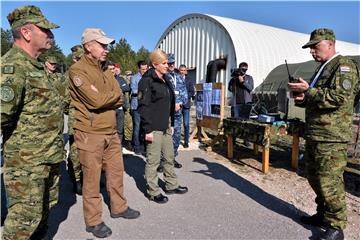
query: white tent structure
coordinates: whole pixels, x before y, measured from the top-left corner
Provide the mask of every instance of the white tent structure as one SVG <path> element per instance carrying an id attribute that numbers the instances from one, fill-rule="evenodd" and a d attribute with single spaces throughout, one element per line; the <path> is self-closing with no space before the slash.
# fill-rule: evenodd
<path id="1" fill-rule="evenodd" d="M 192 69 L 189 74 L 196 79 L 196 83 L 205 82 L 207 65 L 209 61 L 217 59 L 222 55 L 227 56 L 227 63 L 226 70 L 221 70 L 217 77 L 217 82 L 222 82 L 227 86 L 230 76 L 231 69 L 237 68 L 239 63 L 244 61 L 249 64 L 249 69 L 248 74 L 253 76 L 255 83 L 255 87 L 261 84 L 271 70 L 277 66 L 283 64 L 285 59 L 290 63 L 298 63 L 307 61 L 312 59 L 308 49 L 301 48 L 309 39 L 310 34 L 305 34 L 273 27 L 239 20 L 210 15 L 200 14 L 189 14 L 175 20 L 165 31 L 160 38 L 156 46 L 168 53 L 175 53 L 176 65 L 185 64 L 188 68 Z M 342 41 L 336 41 L 336 49 L 343 55 L 360 55 L 360 45 Z"/>

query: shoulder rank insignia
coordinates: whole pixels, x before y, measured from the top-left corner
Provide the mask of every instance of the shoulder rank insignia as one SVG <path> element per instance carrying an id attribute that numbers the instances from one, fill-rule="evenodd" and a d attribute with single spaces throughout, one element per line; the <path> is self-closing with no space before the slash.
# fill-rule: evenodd
<path id="1" fill-rule="evenodd" d="M 6 65 L 2 67 L 2 73 L 5 74 L 13 74 L 14 72 L 14 66 L 12 65 Z"/>
<path id="2" fill-rule="evenodd" d="M 11 87 L 4 85 L 2 87 L 1 85 L 0 93 L 0 97 L 1 101 L 5 102 L 9 102 L 13 100 L 15 95 L 14 92 L 14 91 Z"/>

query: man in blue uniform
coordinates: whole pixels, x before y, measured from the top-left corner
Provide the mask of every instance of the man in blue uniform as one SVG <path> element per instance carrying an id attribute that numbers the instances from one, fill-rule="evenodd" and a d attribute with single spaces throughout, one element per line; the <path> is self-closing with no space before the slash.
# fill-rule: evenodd
<path id="1" fill-rule="evenodd" d="M 166 76 L 170 81 L 173 85 L 175 96 L 175 115 L 174 130 L 173 139 L 174 153 L 175 159 L 178 154 L 178 148 L 180 144 L 181 134 L 182 114 L 181 110 L 186 103 L 187 105 L 188 99 L 188 95 L 185 82 L 183 78 L 179 74 L 175 72 L 175 54 L 168 54 L 168 73 Z M 183 166 L 174 159 L 174 165 L 176 168 L 180 168 Z"/>

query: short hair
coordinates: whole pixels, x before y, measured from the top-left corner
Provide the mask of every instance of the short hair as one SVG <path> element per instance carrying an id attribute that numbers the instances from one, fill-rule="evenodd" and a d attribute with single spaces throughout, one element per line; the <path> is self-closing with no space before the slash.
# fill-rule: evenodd
<path id="1" fill-rule="evenodd" d="M 20 39 L 21 37 L 21 27 L 26 26 L 24 25 L 28 25 L 27 27 L 30 29 L 32 29 L 32 26 L 29 25 L 29 23 L 26 23 L 18 27 L 11 29 L 12 35 L 14 40 L 15 39 Z"/>
<path id="2" fill-rule="evenodd" d="M 168 57 L 166 53 L 160 49 L 158 49 L 154 50 L 154 51 L 150 53 L 149 58 L 152 65 L 157 64 L 159 64 L 168 59 Z"/>
<path id="3" fill-rule="evenodd" d="M 137 64 L 138 68 L 139 68 L 144 65 L 148 65 L 147 64 L 144 60 L 141 60 L 137 62 Z"/>
<path id="4" fill-rule="evenodd" d="M 179 67 L 179 69 L 182 68 L 187 68 L 185 64 L 181 64 Z"/>
<path id="5" fill-rule="evenodd" d="M 244 67 L 248 67 L 248 64 L 246 62 L 242 62 L 239 64 L 239 68 Z"/>
<path id="6" fill-rule="evenodd" d="M 121 64 L 117 63 L 115 63 L 112 65 L 116 68 L 120 68 L 121 70 Z"/>

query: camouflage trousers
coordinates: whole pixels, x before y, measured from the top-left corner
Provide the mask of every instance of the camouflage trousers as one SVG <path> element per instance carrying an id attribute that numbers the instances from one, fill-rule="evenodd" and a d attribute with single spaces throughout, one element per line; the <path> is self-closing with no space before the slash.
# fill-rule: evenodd
<path id="1" fill-rule="evenodd" d="M 5 162 L 4 175 L 4 179 L 7 197 L 8 197 L 8 214 L 4 224 L 3 235 L 3 239 L 8 240 L 15 240 L 29 239 L 31 238 L 36 239 L 36 234 L 47 228 L 47 221 L 50 208 L 57 204 L 58 200 L 59 170 L 60 163 L 48 165 L 44 165 L 32 166 L 28 168 L 7 167 Z"/>
<path id="2" fill-rule="evenodd" d="M 173 140 L 174 156 L 176 157 L 178 154 L 178 149 L 180 145 L 181 137 L 182 118 L 182 114 L 180 109 L 179 111 L 175 113 L 174 122 L 174 130 L 173 137 L 172 135 Z"/>
<path id="3" fill-rule="evenodd" d="M 69 135 L 69 148 L 70 150 L 68 160 L 68 172 L 72 181 L 76 181 L 77 182 L 81 180 L 81 176 L 82 174 L 80 161 L 77 147 L 76 146 L 74 139 L 74 135 Z"/>
<path id="4" fill-rule="evenodd" d="M 124 112 L 124 140 L 131 142 L 133 133 L 133 128 L 132 117 L 130 113 L 130 110 L 128 110 Z"/>
<path id="5" fill-rule="evenodd" d="M 345 229 L 347 222 L 345 190 L 343 176 L 344 170 L 347 163 L 347 143 L 318 142 L 308 140 L 306 143 L 306 151 L 305 156 L 306 162 L 307 178 L 309 183 L 316 195 L 317 212 L 324 216 L 325 222 L 335 229 Z"/>

